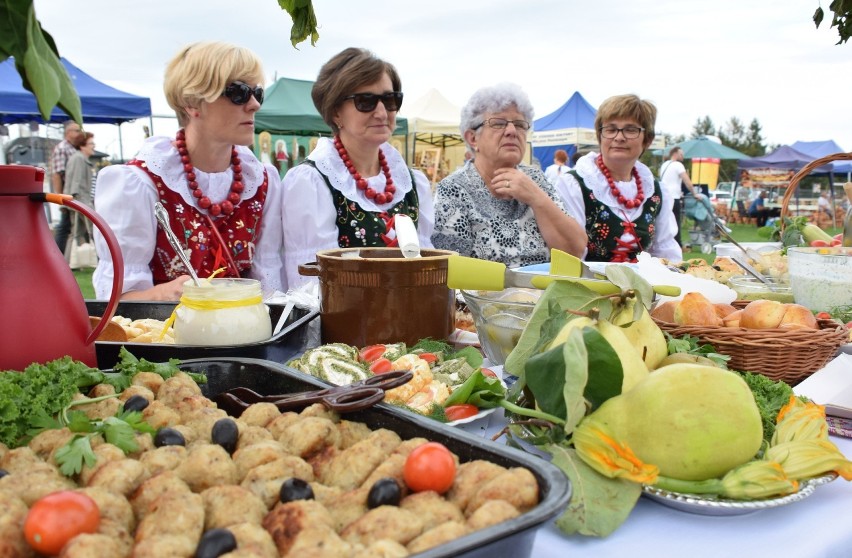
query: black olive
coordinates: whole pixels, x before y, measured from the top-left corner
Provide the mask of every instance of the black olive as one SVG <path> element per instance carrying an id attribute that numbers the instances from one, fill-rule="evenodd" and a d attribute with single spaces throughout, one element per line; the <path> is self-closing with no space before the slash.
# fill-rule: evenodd
<path id="1" fill-rule="evenodd" d="M 381 478 L 373 484 L 368 495 L 368 508 L 372 509 L 384 505 L 398 506 L 401 498 L 401 491 L 399 485 L 395 479 L 391 478 Z"/>
<path id="2" fill-rule="evenodd" d="M 137 411 L 141 412 L 149 405 L 149 401 L 145 397 L 141 395 L 133 395 L 124 402 L 124 411 Z"/>
<path id="3" fill-rule="evenodd" d="M 194 558 L 216 558 L 237 548 L 237 542 L 234 536 L 229 530 L 222 528 L 215 528 L 207 531 L 203 534 L 195 551 Z"/>
<path id="4" fill-rule="evenodd" d="M 154 438 L 154 445 L 157 447 L 169 446 L 174 445 L 185 446 L 186 442 L 184 437 L 181 432 L 175 429 L 167 427 L 163 427 L 158 431 Z"/>
<path id="5" fill-rule="evenodd" d="M 216 421 L 212 427 L 211 436 L 213 443 L 217 444 L 224 448 L 229 454 L 233 454 L 236 449 L 239 435 L 237 424 L 230 418 L 223 418 Z"/>
<path id="6" fill-rule="evenodd" d="M 281 486 L 279 499 L 283 503 L 299 500 L 314 500 L 314 494 L 310 485 L 304 480 L 297 478 L 288 478 Z"/>
<path id="7" fill-rule="evenodd" d="M 10 474 L 8 472 L 4 469 L 0 469 L 0 478 L 2 478 Z"/>

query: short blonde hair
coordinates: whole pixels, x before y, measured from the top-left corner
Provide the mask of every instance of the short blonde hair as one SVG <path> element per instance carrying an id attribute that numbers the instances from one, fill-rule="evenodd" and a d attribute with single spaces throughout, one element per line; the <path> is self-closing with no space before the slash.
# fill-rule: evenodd
<path id="1" fill-rule="evenodd" d="M 643 145 L 646 150 L 655 139 L 655 123 L 657 110 L 654 104 L 649 101 L 640 99 L 637 95 L 631 94 L 610 97 L 601 104 L 598 110 L 595 121 L 595 131 L 599 145 L 601 141 L 601 126 L 607 121 L 618 118 L 629 118 L 635 120 L 640 127 L 644 128 L 644 138 Z"/>
<path id="2" fill-rule="evenodd" d="M 180 126 L 185 126 L 188 120 L 187 107 L 198 108 L 202 102 L 212 103 L 221 96 L 227 85 L 235 81 L 242 81 L 252 86 L 263 84 L 263 70 L 261 61 L 253 52 L 246 48 L 223 42 L 197 42 L 182 48 L 169 63 L 165 72 L 164 91 L 168 104 L 176 113 Z"/>

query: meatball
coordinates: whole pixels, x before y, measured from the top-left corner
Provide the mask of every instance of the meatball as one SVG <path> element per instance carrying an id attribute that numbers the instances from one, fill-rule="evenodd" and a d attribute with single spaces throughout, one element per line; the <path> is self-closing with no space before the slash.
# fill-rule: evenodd
<path id="1" fill-rule="evenodd" d="M 188 495 L 192 492 L 189 487 L 177 474 L 172 471 L 168 471 L 152 477 L 145 481 L 133 494 L 129 500 L 133 509 L 135 516 L 138 520 L 142 520 L 148 512 L 152 504 L 162 495 L 167 493 Z"/>
<path id="2" fill-rule="evenodd" d="M 364 548 L 355 552 L 352 558 L 403 558 L 409 556 L 410 552 L 402 545 L 392 540 L 384 539 L 375 542 Z"/>
<path id="3" fill-rule="evenodd" d="M 364 481 L 361 486 L 367 488 L 371 487 L 378 480 L 384 478 L 394 478 L 400 486 L 403 492 L 407 491 L 403 475 L 406 458 L 400 454 L 394 453 L 383 462 L 376 467 Z"/>
<path id="4" fill-rule="evenodd" d="M 342 543 L 333 528 L 333 521 L 327 509 L 318 502 L 311 500 L 300 500 L 276 505 L 274 509 L 267 514 L 263 521 L 262 525 L 270 534 L 280 555 L 287 556 L 292 552 L 292 556 L 299 556 L 298 552 L 295 547 L 300 538 L 304 539 L 300 546 L 304 549 L 310 548 L 317 538 L 322 545 L 323 538 L 327 539 L 331 549 L 333 544 Z"/>
<path id="5" fill-rule="evenodd" d="M 451 521 L 446 523 L 436 526 L 413 539 L 407 546 L 408 550 L 412 553 L 418 553 L 442 544 L 452 541 L 469 533 L 469 529 L 463 522 L 455 521 Z"/>
<path id="6" fill-rule="evenodd" d="M 346 449 L 358 442 L 368 437 L 372 431 L 366 424 L 362 423 L 345 420 L 341 420 L 337 425 L 340 436 L 340 445 L 341 449 Z"/>
<path id="7" fill-rule="evenodd" d="M 252 552 L 257 556 L 263 558 L 278 558 L 278 551 L 270 533 L 264 529 L 261 525 L 247 522 L 230 525 L 228 528 L 237 540 L 237 548 L 243 550 Z"/>
<path id="8" fill-rule="evenodd" d="M 121 392 L 119 398 L 123 403 L 132 397 L 138 395 L 146 399 L 150 403 L 155 400 L 155 393 L 150 389 L 142 385 L 131 385 Z"/>
<path id="9" fill-rule="evenodd" d="M 124 451 L 112 444 L 108 443 L 102 443 L 93 448 L 96 459 L 92 466 L 89 466 L 84 463 L 83 467 L 79 475 L 79 481 L 81 485 L 86 486 L 90 484 L 91 480 L 98 470 L 108 463 L 125 459 Z"/>
<path id="10" fill-rule="evenodd" d="M 29 506 L 41 498 L 51 493 L 75 488 L 74 482 L 62 475 L 53 467 L 43 462 L 33 465 L 29 471 L 10 474 L 3 479 L 9 491 L 21 499 Z"/>
<path id="11" fill-rule="evenodd" d="M 272 403 L 267 402 L 265 403 L 256 403 L 251 405 L 243 411 L 239 418 L 245 424 L 251 426 L 259 426 L 264 427 L 279 416 L 281 415 L 281 411 L 279 411 L 276 405 Z"/>
<path id="12" fill-rule="evenodd" d="M 75 406 L 75 409 L 84 412 L 89 419 L 104 419 L 109 417 L 113 417 L 118 413 L 119 409 L 123 403 L 119 399 L 114 397 L 92 403 Z M 111 389 L 115 392 L 113 386 L 105 386 Z"/>
<path id="13" fill-rule="evenodd" d="M 498 465 L 482 460 L 474 460 L 460 465 L 457 469 L 456 476 L 453 484 L 446 496 L 448 500 L 456 504 L 460 509 L 464 510 L 475 493 L 488 481 L 505 471 L 506 469 Z"/>
<path id="14" fill-rule="evenodd" d="M 486 482 L 472 497 L 465 509 L 465 513 L 468 517 L 487 501 L 500 499 L 505 500 L 522 513 L 531 509 L 539 502 L 539 488 L 536 480 L 530 471 L 524 468 L 512 468 Z"/>
<path id="15" fill-rule="evenodd" d="M 157 395 L 157 399 L 163 400 L 167 403 L 172 402 L 177 402 L 187 395 L 192 396 L 201 395 L 201 390 L 197 383 L 187 374 L 183 372 L 179 372 L 174 375 L 162 383 L 158 390 L 153 390 Z"/>
<path id="16" fill-rule="evenodd" d="M 25 539 L 23 531 L 23 524 L 28 512 L 28 506 L 18 497 L 3 497 L 0 507 L 0 557 L 24 557 L 28 558 L 35 555 L 30 548 Z"/>
<path id="17" fill-rule="evenodd" d="M 194 556 L 198 541 L 188 537 L 180 535 L 156 535 L 137 542 L 133 549 L 133 558 L 191 558 Z"/>
<path id="18" fill-rule="evenodd" d="M 347 489 L 352 489 L 360 486 L 373 470 L 388 457 L 391 453 L 400 443 L 400 437 L 395 433 L 386 429 L 380 429 L 375 431 L 367 438 L 359 442 L 335 456 L 321 472 L 319 477 L 324 483 Z"/>
<path id="19" fill-rule="evenodd" d="M 143 453 L 139 458 L 140 462 L 144 464 L 152 475 L 157 475 L 163 472 L 175 469 L 186 458 L 187 451 L 184 446 L 174 445 L 170 445 L 152 449 Z"/>
<path id="20" fill-rule="evenodd" d="M 190 487 L 195 492 L 200 492 L 210 487 L 219 485 L 236 484 L 238 477 L 237 468 L 230 456 L 221 446 L 214 444 L 206 444 L 202 443 L 194 446 L 189 450 L 186 457 L 178 466 L 175 471 Z"/>
<path id="21" fill-rule="evenodd" d="M 467 520 L 467 524 L 471 531 L 483 529 L 488 527 L 519 516 L 520 514 L 516 508 L 504 500 L 490 500 L 482 505 L 473 512 Z"/>
<path id="22" fill-rule="evenodd" d="M 160 387 L 161 387 L 165 380 L 159 374 L 151 372 L 140 372 L 133 376 L 131 382 L 132 386 L 140 386 L 146 388 L 156 396 Z"/>
<path id="23" fill-rule="evenodd" d="M 307 407 L 298 414 L 303 418 L 311 417 L 324 418 L 336 423 L 340 420 L 339 414 L 329 409 L 321 403 L 316 403 Z"/>
<path id="24" fill-rule="evenodd" d="M 257 496 L 248 490 L 239 486 L 230 485 L 228 486 L 218 486 L 209 488 L 201 493 L 205 511 L 205 530 L 217 528 L 226 528 L 239 523 L 249 523 L 260 525 L 267 512 L 267 508 L 264 502 Z"/>
<path id="25" fill-rule="evenodd" d="M 245 425 L 240 430 L 239 438 L 237 447 L 238 449 L 250 446 L 260 442 L 274 439 L 271 433 L 265 427 L 250 425 Z"/>
<path id="26" fill-rule="evenodd" d="M 126 497 L 133 493 L 150 475 L 144 464 L 136 460 L 130 459 L 123 459 L 115 461 L 111 461 L 98 468 L 89 480 L 88 486 L 101 486 L 112 492 L 124 495 Z"/>
<path id="27" fill-rule="evenodd" d="M 465 521 L 464 514 L 457 506 L 441 497 L 438 493 L 431 491 L 425 491 L 407 496 L 400 503 L 400 507 L 413 513 L 422 521 L 424 531 L 429 530 L 441 524 L 449 522 L 458 522 L 462 523 Z"/>
<path id="28" fill-rule="evenodd" d="M 159 429 L 165 427 L 171 427 L 180 424 L 180 416 L 177 411 L 169 407 L 163 401 L 155 400 L 148 405 L 142 412 L 144 420 L 154 428 Z"/>
<path id="29" fill-rule="evenodd" d="M 341 534 L 342 538 L 351 543 L 358 543 L 367 545 L 382 539 L 390 539 L 402 544 L 407 544 L 422 532 L 422 522 L 416 515 L 409 511 L 393 506 L 380 506 L 371 510 L 344 528 Z"/>
<path id="30" fill-rule="evenodd" d="M 239 479 L 244 479 L 249 470 L 258 466 L 290 455 L 281 443 L 273 440 L 259 442 L 251 446 L 241 447 L 233 454 L 232 458 L 237 467 Z"/>
<path id="31" fill-rule="evenodd" d="M 164 493 L 152 502 L 148 509 L 147 515 L 140 521 L 136 533 L 136 539 L 137 543 L 148 538 L 157 538 L 170 535 L 186 538 L 193 542 L 190 554 L 194 552 L 195 546 L 199 540 L 203 531 L 204 523 L 204 506 L 201 496 L 197 494 L 173 493 Z"/>
<path id="32" fill-rule="evenodd" d="M 212 439 L 211 434 L 212 429 L 215 422 L 228 416 L 226 412 L 220 409 L 209 407 L 203 407 L 193 412 L 190 416 L 184 417 L 185 425 L 197 432 L 196 440 L 202 441 L 206 443 L 211 443 Z M 237 420 L 238 427 L 241 431 L 241 426 Z"/>
<path id="33" fill-rule="evenodd" d="M 58 558 L 100 558 L 106 556 L 117 558 L 121 558 L 127 556 L 126 550 L 122 548 L 121 543 L 107 535 L 97 533 L 93 534 L 82 534 L 78 535 L 69 541 L 62 549 Z"/>
<path id="34" fill-rule="evenodd" d="M 367 502 L 369 492 L 369 488 L 361 488 L 353 490 L 339 493 L 335 495 L 324 494 L 322 501 L 328 510 L 334 521 L 334 527 L 336 531 L 340 532 L 347 526 L 363 515 L 368 511 Z"/>
<path id="35" fill-rule="evenodd" d="M 278 439 L 290 453 L 307 459 L 311 456 L 318 453 L 328 446 L 338 447 L 340 442 L 340 434 L 335 424 L 326 418 L 314 417 L 306 417 L 292 424 L 281 433 Z"/>
<path id="36" fill-rule="evenodd" d="M 132 532 L 135 528 L 136 524 L 136 519 L 132 508 L 128 500 L 120 495 L 111 492 L 107 489 L 103 487 L 88 487 L 79 489 L 79 492 L 87 495 L 93 499 L 97 505 L 100 512 L 100 516 L 102 520 L 111 519 L 124 527 L 128 532 Z"/>
<path id="37" fill-rule="evenodd" d="M 272 507 L 279 498 L 281 484 L 288 478 L 298 478 L 307 482 L 314 481 L 313 470 L 308 463 L 296 456 L 285 456 L 251 469 L 240 484 L 260 498 L 268 508 Z"/>
<path id="38" fill-rule="evenodd" d="M 35 452 L 27 445 L 7 451 L 0 460 L 0 467 L 10 473 L 26 472 L 35 464 L 41 462 Z"/>
<path id="39" fill-rule="evenodd" d="M 70 431 L 66 426 L 60 429 L 50 429 L 44 430 L 31 439 L 28 446 L 35 454 L 39 458 L 52 464 L 57 464 L 53 458 L 53 454 L 60 448 L 73 438 L 75 434 Z"/>

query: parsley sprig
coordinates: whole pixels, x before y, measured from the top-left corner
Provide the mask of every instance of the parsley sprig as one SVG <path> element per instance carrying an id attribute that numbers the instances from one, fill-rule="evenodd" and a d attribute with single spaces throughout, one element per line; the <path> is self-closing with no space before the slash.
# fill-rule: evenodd
<path id="1" fill-rule="evenodd" d="M 56 418 L 41 413 L 32 423 L 34 428 L 28 433 L 33 436 L 46 429 L 57 429 L 66 427 L 75 434 L 68 442 L 56 451 L 55 458 L 62 473 L 67 476 L 79 474 L 84 466 L 92 467 L 98 461 L 91 444 L 91 439 L 101 434 L 106 441 L 122 450 L 125 454 L 137 451 L 139 447 L 135 437 L 136 432 L 153 434 L 157 431 L 144 420 L 141 411 L 125 411 L 123 405 L 115 416 L 102 419 L 91 419 L 81 410 L 72 410 L 74 406 L 91 404 L 111 398 L 118 397 L 117 393 L 94 398 L 71 401 Z"/>

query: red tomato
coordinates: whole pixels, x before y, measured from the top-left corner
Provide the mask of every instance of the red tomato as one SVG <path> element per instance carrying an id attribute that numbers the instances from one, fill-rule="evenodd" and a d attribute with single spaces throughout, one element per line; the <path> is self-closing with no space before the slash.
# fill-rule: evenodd
<path id="1" fill-rule="evenodd" d="M 455 459 L 449 450 L 442 444 L 435 442 L 427 442 L 414 449 L 406 459 L 403 472 L 406 485 L 414 492 L 433 491 L 443 494 L 450 488 L 454 481 L 456 470 Z"/>
<path id="2" fill-rule="evenodd" d="M 485 376 L 496 378 L 497 374 L 491 370 L 487 368 L 481 368 L 481 373 Z"/>
<path id="3" fill-rule="evenodd" d="M 437 360 L 437 356 L 433 353 L 426 352 L 418 355 L 418 357 L 424 360 L 430 364 L 434 364 Z"/>
<path id="4" fill-rule="evenodd" d="M 830 243 L 824 240 L 818 239 L 817 239 L 810 242 L 810 246 L 813 247 L 829 247 Z"/>
<path id="5" fill-rule="evenodd" d="M 379 374 L 388 372 L 392 371 L 393 367 L 392 363 L 389 359 L 385 358 L 379 358 L 370 364 L 370 371 L 375 374 Z"/>
<path id="6" fill-rule="evenodd" d="M 359 352 L 359 356 L 360 360 L 364 362 L 371 363 L 378 359 L 383 355 L 386 350 L 386 345 L 378 344 L 365 347 Z"/>
<path id="7" fill-rule="evenodd" d="M 833 239 L 830 244 L 832 247 L 839 246 L 842 244 L 842 239 Z"/>
<path id="8" fill-rule="evenodd" d="M 453 421 L 475 416 L 480 411 L 475 405 L 469 404 L 459 404 L 457 405 L 453 405 L 445 408 L 445 413 L 449 421 Z"/>
<path id="9" fill-rule="evenodd" d="M 58 555 L 68 541 L 79 534 L 96 532 L 100 522 L 100 511 L 94 500 L 85 494 L 67 490 L 52 493 L 35 502 L 27 514 L 24 525 L 24 534 L 29 545 L 38 552 L 45 555 Z"/>
<path id="10" fill-rule="evenodd" d="M 816 313 L 815 316 L 817 319 L 831 319 L 831 315 L 827 312 L 824 311 Z"/>

